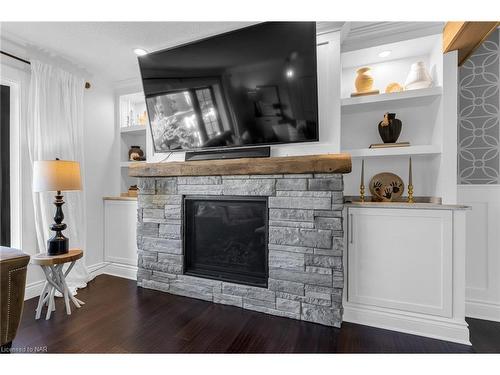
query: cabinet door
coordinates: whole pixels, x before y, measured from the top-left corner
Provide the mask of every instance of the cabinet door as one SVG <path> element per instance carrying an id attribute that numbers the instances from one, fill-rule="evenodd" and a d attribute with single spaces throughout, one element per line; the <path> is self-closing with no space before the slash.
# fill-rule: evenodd
<path id="1" fill-rule="evenodd" d="M 106 200 L 104 208 L 104 243 L 105 241 L 104 255 L 105 261 L 136 266 L 137 264 L 137 241 L 136 237 L 137 227 L 137 202 L 131 201 Z"/>
<path id="2" fill-rule="evenodd" d="M 442 210 L 394 209 L 348 208 L 348 302 L 420 313 L 451 317 L 452 313 L 452 212 Z"/>

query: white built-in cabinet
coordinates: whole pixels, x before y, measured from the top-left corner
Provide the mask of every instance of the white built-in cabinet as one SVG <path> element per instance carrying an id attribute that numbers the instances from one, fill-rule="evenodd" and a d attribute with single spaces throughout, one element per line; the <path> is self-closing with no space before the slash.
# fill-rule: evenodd
<path id="1" fill-rule="evenodd" d="M 104 198 L 104 258 L 105 262 L 119 265 L 131 266 L 133 267 L 137 266 L 137 241 L 136 237 L 137 223 L 137 201 L 133 199 Z"/>
<path id="2" fill-rule="evenodd" d="M 381 207 L 373 204 L 367 206 L 353 204 L 346 207 L 345 222 L 347 231 L 345 251 L 345 270 L 346 276 L 344 302 L 344 320 L 347 321 L 469 344 L 469 335 L 465 318 L 465 208 L 458 206 L 410 206 L 406 205 Z"/>

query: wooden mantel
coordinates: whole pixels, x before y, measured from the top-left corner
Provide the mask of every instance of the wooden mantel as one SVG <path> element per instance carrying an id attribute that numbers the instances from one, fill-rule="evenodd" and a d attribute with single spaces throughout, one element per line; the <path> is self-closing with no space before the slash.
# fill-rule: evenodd
<path id="1" fill-rule="evenodd" d="M 461 66 L 467 59 L 487 38 L 500 24 L 499 22 L 495 21 L 489 22 L 447 22 L 443 31 L 443 51 L 444 53 L 455 50 L 458 50 L 458 65 Z"/>
<path id="2" fill-rule="evenodd" d="M 343 174 L 350 173 L 352 169 L 351 158 L 350 154 L 324 154 L 322 155 L 290 156 L 284 157 L 254 158 L 249 158 L 218 160 L 195 161 L 152 163 L 132 163 L 129 168 L 129 175 L 133 177 L 158 177 L 181 176 L 202 176 L 225 175 L 255 175 L 278 174 L 323 173 L 339 173 Z"/>

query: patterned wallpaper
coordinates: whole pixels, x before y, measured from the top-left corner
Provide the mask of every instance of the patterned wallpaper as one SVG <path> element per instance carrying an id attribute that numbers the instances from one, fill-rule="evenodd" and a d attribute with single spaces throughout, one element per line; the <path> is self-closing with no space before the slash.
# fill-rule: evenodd
<path id="1" fill-rule="evenodd" d="M 500 100 L 499 95 L 500 76 L 499 57 L 499 33 L 497 29 L 474 53 L 459 69 L 458 106 L 458 184 L 500 184 L 500 136 L 499 113 Z"/>

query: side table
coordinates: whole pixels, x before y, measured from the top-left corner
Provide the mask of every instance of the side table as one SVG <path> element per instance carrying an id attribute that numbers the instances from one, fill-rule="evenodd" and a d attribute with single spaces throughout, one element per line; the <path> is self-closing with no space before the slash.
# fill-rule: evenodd
<path id="1" fill-rule="evenodd" d="M 56 291 L 60 292 L 64 297 L 67 315 L 71 315 L 71 310 L 69 300 L 71 300 L 77 308 L 80 308 L 84 303 L 72 295 L 69 290 L 65 279 L 72 269 L 76 261 L 84 256 L 82 249 L 70 249 L 68 253 L 60 255 L 53 256 L 43 253 L 36 255 L 31 258 L 31 264 L 40 265 L 46 276 L 46 281 L 39 299 L 35 319 L 39 319 L 44 305 L 48 305 L 46 316 L 46 320 L 50 319 L 52 311 L 55 311 L 55 295 Z M 63 271 L 64 264 L 71 262 L 66 271 Z"/>

